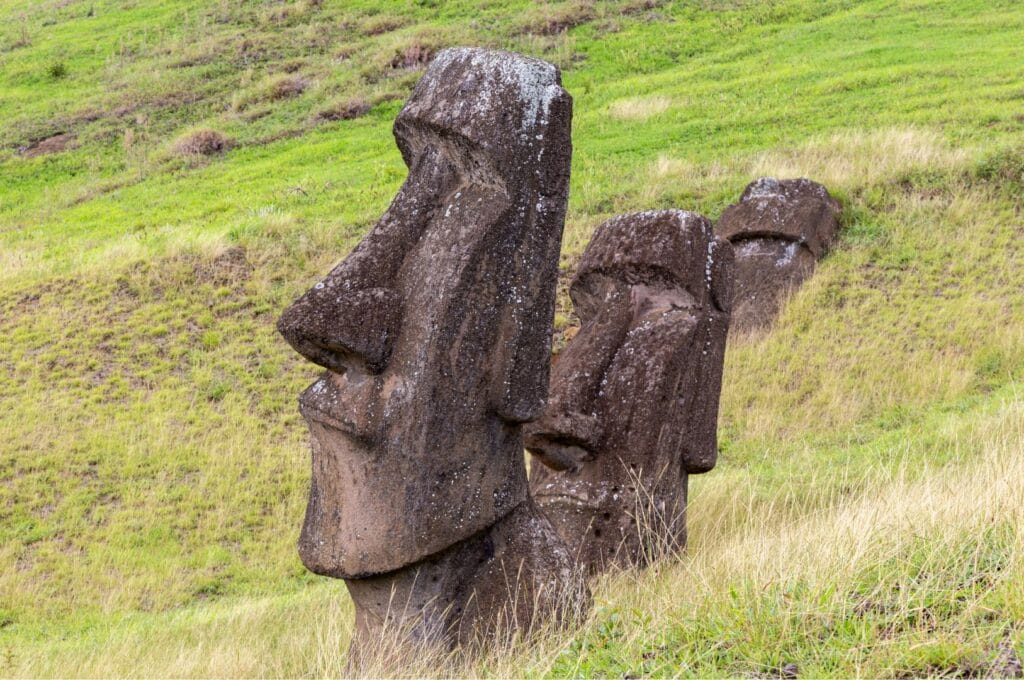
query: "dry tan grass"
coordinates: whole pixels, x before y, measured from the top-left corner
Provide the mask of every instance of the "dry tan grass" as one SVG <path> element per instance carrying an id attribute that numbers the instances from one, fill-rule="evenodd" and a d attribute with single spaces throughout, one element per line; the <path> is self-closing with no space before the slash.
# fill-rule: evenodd
<path id="1" fill-rule="evenodd" d="M 936 588 L 943 569 L 964 567 L 993 581 L 972 600 L 958 603 L 968 612 L 984 611 L 983 597 L 1000 590 L 1012 594 L 1024 575 L 1024 442 L 1024 402 L 1015 397 L 983 417 L 947 426 L 941 434 L 954 456 L 949 464 L 924 468 L 908 452 L 897 449 L 891 455 L 906 456 L 906 465 L 875 470 L 873 479 L 850 492 L 840 473 L 823 470 L 813 486 L 827 492 L 823 499 L 802 503 L 780 487 L 766 500 L 740 471 L 706 477 L 691 498 L 689 557 L 664 560 L 645 572 L 616 572 L 601 579 L 594 588 L 599 611 L 644 611 L 652 618 L 645 625 L 625 626 L 616 642 L 624 650 L 644 650 L 660 627 L 702 616 L 712 619 L 732 610 L 736 593 L 742 593 L 751 616 L 815 623 L 855 616 L 858 605 L 834 584 L 855 584 L 865 572 L 878 573 L 878 597 L 889 596 L 884 614 L 897 622 L 915 614 L 921 588 Z M 121 676 L 230 677 L 273 676 L 346 677 L 346 651 L 351 634 L 352 608 L 340 584 L 327 584 L 289 598 L 246 601 L 168 615 L 160 626 L 123 627 L 98 644 L 83 643 L 56 656 L 44 649 L 17 656 L 13 676 Z M 410 663 L 371 668 L 367 677 L 532 676 L 549 673 L 570 639 L 571 633 L 551 631 L 531 641 L 509 639 L 491 648 L 490 655 L 462 666 L 445 656 L 425 654 Z M 862 649 L 847 669 L 862 675 L 892 675 L 905 660 L 890 646 Z M 985 532 L 997 525 L 1015 527 L 999 572 L 984 571 Z M 793 597 L 785 610 L 761 613 L 759 599 L 770 590 L 798 587 L 807 589 L 807 597 Z M 900 592 L 886 590 L 901 579 L 906 559 L 918 559 L 927 569 Z M 977 635 L 967 618 L 944 635 Z M 695 637 L 708 634 L 708 630 L 694 630 Z M 714 642 L 696 639 L 697 646 Z"/>
<path id="2" fill-rule="evenodd" d="M 653 200 L 669 191 L 674 186 L 685 186 L 698 195 L 704 195 L 732 185 L 737 177 L 747 177 L 749 181 L 764 176 L 783 178 L 806 177 L 822 183 L 832 191 L 850 191 L 902 178 L 910 173 L 922 171 L 941 173 L 965 169 L 972 158 L 973 150 L 953 148 L 935 131 L 916 128 L 890 128 L 869 132 L 852 130 L 814 139 L 790 149 L 774 150 L 749 157 L 722 158 L 711 163 L 697 163 L 663 154 L 650 165 L 643 194 L 645 200 Z M 641 119 L 644 100 L 624 100 L 624 118 Z M 635 117 L 629 115 L 634 109 L 638 112 Z"/>
<path id="3" fill-rule="evenodd" d="M 830 187 L 864 186 L 892 179 L 910 172 L 926 169 L 933 172 L 949 171 L 963 166 L 969 158 L 968 150 L 951 148 L 937 131 L 915 128 L 890 128 L 874 131 L 846 131 L 815 140 L 790 150 L 775 150 L 759 155 L 750 163 L 749 171 L 752 176 L 797 177 L 810 177 Z"/>
<path id="4" fill-rule="evenodd" d="M 848 500 L 838 498 L 822 510 L 796 514 L 783 503 L 749 514 L 740 532 L 717 530 L 729 520 L 722 510 L 736 493 L 724 476 L 712 477 L 694 500 L 691 520 L 700 539 L 692 546 L 694 556 L 690 568 L 701 573 L 701 580 L 719 587 L 741 577 L 764 583 L 802 577 L 824 583 L 849 583 L 864 564 L 898 552 L 899 545 L 916 535 L 935 539 L 931 548 L 938 556 L 951 543 L 986 529 L 994 520 L 1024 526 L 1024 487 L 1018 483 L 1024 475 L 1024 402 L 1016 401 L 967 430 L 949 432 L 949 445 L 959 454 L 951 464 L 922 470 L 920 461 L 909 461 L 894 472 L 878 473 L 889 480 L 875 480 Z M 1016 557 L 1022 557 L 1024 534 L 1019 532 Z M 905 455 L 896 448 L 894 456 Z"/>
<path id="5" fill-rule="evenodd" d="M 613 119 L 628 121 L 644 121 L 667 111 L 672 105 L 672 99 L 666 96 L 658 95 L 635 97 L 614 101 L 609 107 L 609 114 Z"/>
<path id="6" fill-rule="evenodd" d="M 37 250 L 29 251 L 12 248 L 6 248 L 0 251 L 0 280 L 17 278 L 29 271 L 37 271 L 42 268 L 42 260 L 41 255 Z"/>

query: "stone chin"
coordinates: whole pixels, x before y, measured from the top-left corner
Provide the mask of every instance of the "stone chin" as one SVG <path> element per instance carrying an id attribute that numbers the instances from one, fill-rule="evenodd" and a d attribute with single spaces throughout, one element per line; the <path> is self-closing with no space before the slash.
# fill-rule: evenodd
<path id="1" fill-rule="evenodd" d="M 471 464 L 472 456 L 457 457 L 429 467 L 417 462 L 425 454 L 415 450 L 403 432 L 384 433 L 377 440 L 354 436 L 347 424 L 337 428 L 335 421 L 303 408 L 312 438 L 312 485 L 298 548 L 303 563 L 314 573 L 339 578 L 353 579 L 388 573 L 430 557 L 475 534 L 512 511 L 527 498 L 525 471 L 521 463 L 522 438 L 514 428 L 495 428 L 499 431 L 491 442 L 478 442 L 481 457 L 484 449 L 501 451 L 504 455 L 490 458 L 493 468 Z M 395 453 L 413 451 L 408 456 Z"/>

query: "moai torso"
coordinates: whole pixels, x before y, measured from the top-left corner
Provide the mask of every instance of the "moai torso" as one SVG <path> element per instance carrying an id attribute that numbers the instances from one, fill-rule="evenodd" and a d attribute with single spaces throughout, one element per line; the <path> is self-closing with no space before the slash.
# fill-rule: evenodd
<path id="1" fill-rule="evenodd" d="M 813 273 L 816 263 L 829 248 L 837 232 L 840 207 L 823 186 L 806 179 L 782 180 L 763 177 L 747 186 L 738 203 L 731 206 L 723 213 L 716 226 L 716 233 L 733 244 L 736 261 L 736 277 L 733 310 L 733 327 L 742 330 L 762 328 L 771 324 L 777 314 L 784 299 Z"/>
<path id="2" fill-rule="evenodd" d="M 295 349 L 328 371 L 300 396 L 300 409 L 312 433 L 313 463 L 312 488 L 299 544 L 301 560 L 314 572 L 346 580 L 358 608 L 354 652 L 393 622 L 405 627 L 410 638 L 450 645 L 465 641 L 499 619 L 499 610 L 525 606 L 515 598 L 529 596 L 540 609 L 552 606 L 557 592 L 539 593 L 541 585 L 563 586 L 572 569 L 563 546 L 528 498 L 520 425 L 539 416 L 546 397 L 557 263 L 566 206 L 571 152 L 571 100 L 554 65 L 512 54 L 476 49 L 450 49 L 439 53 L 396 120 L 394 133 L 410 174 L 385 215 L 348 257 L 283 313 L 277 327 Z M 387 589 L 404 604 L 397 616 L 391 597 L 380 596 Z M 507 574 L 520 572 L 523 582 L 510 584 Z"/>
<path id="3" fill-rule="evenodd" d="M 526 444 L 533 456 L 530 489 L 571 550 L 592 574 L 613 565 L 637 565 L 684 545 L 687 475 L 711 470 L 717 455 L 716 425 L 732 282 L 732 252 L 728 242 L 714 237 L 710 223 L 702 216 L 675 209 L 622 215 L 600 225 L 584 254 L 569 291 L 582 326 L 554 364 L 550 401 L 542 418 L 528 426 Z"/>

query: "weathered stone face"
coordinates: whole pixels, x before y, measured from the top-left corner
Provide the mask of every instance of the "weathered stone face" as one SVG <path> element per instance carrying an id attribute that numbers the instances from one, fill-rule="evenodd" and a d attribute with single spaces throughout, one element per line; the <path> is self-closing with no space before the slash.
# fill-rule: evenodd
<path id="1" fill-rule="evenodd" d="M 505 570 L 569 563 L 563 546 L 546 539 L 542 530 L 515 539 L 535 551 L 497 550 L 489 537 L 524 512 L 528 499 L 520 424 L 539 417 L 546 399 L 558 256 L 566 206 L 571 154 L 571 100 L 554 65 L 512 54 L 478 49 L 450 49 L 439 54 L 397 118 L 393 130 L 410 174 L 383 218 L 345 260 L 282 314 L 278 329 L 297 351 L 328 370 L 299 399 L 313 438 L 313 483 L 298 549 L 305 565 L 316 573 L 347 579 L 365 629 L 383 621 L 373 598 L 363 597 L 374 584 L 408 585 L 409 569 L 425 575 L 412 601 L 432 592 L 441 611 L 475 591 L 498 591 L 498 585 L 483 581 L 500 570 L 507 604 L 510 598 Z M 420 638 L 435 638 L 428 612 L 411 610 Z M 526 584 L 560 579 L 564 573 L 525 573 Z M 455 569 L 464 580 L 441 579 L 438 570 Z"/>
<path id="2" fill-rule="evenodd" d="M 582 326 L 555 363 L 549 403 L 543 417 L 527 427 L 526 447 L 535 457 L 531 479 L 533 494 L 560 534 L 592 572 L 616 563 L 626 565 L 644 562 L 646 539 L 683 545 L 687 475 L 712 469 L 717 455 L 716 424 L 733 279 L 731 245 L 713 236 L 711 224 L 704 217 L 675 209 L 622 215 L 601 225 L 584 254 L 569 292 Z"/>
<path id="3" fill-rule="evenodd" d="M 785 298 L 813 273 L 816 263 L 827 251 L 836 236 L 841 208 L 822 185 L 806 179 L 781 180 L 763 177 L 747 186 L 739 202 L 725 210 L 716 226 L 716 233 L 733 244 L 736 258 L 736 289 L 733 307 L 733 327 L 740 329 L 754 329 L 770 325 Z"/>

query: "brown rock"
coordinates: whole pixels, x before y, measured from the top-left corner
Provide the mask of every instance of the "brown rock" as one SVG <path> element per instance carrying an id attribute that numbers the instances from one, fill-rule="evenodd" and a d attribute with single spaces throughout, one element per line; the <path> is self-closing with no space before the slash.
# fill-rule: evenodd
<path id="1" fill-rule="evenodd" d="M 732 288 L 732 246 L 713 235 L 710 221 L 699 215 L 675 209 L 618 216 L 600 226 L 584 254 L 569 293 L 583 325 L 555 363 L 549 404 L 542 419 L 527 426 L 526 448 L 535 456 L 530 485 L 537 502 L 591 574 L 615 564 L 623 566 L 643 564 L 658 554 L 684 546 L 687 476 L 712 469 L 717 457 L 716 423 Z"/>
<path id="2" fill-rule="evenodd" d="M 570 560 L 564 546 L 528 498 L 520 425 L 541 415 L 546 397 L 558 257 L 566 207 L 571 154 L 571 100 L 554 65 L 514 54 L 476 49 L 450 49 L 439 53 L 396 120 L 393 130 L 410 175 L 380 221 L 345 260 L 283 313 L 277 328 L 297 351 L 328 370 L 299 399 L 314 440 L 312 489 L 299 545 L 301 560 L 315 573 L 346 579 L 357 606 L 356 657 L 370 640 L 379 639 L 388 608 L 380 594 L 393 588 L 401 597 L 400 619 L 410 638 L 454 645 L 488 629 L 511 610 L 521 623 L 534 619 L 523 611 L 551 612 L 564 592 L 572 592 Z"/>
<path id="3" fill-rule="evenodd" d="M 733 244 L 736 260 L 736 287 L 733 308 L 733 327 L 737 329 L 757 329 L 771 324 L 785 298 L 814 272 L 816 261 L 823 257 L 836 236 L 841 206 L 822 185 L 806 179 L 778 180 L 766 177 L 757 180 L 746 187 L 739 203 L 730 206 L 722 215 L 716 226 L 716 233 Z"/>

